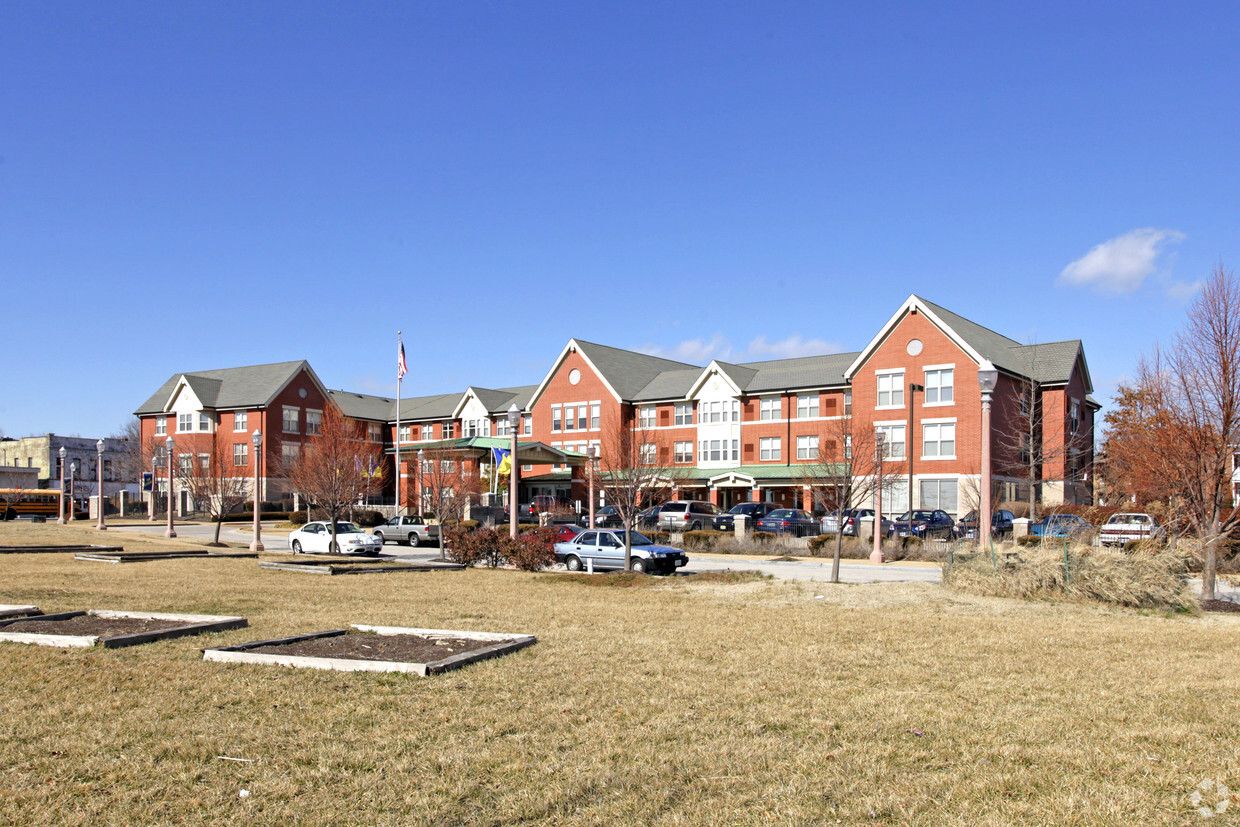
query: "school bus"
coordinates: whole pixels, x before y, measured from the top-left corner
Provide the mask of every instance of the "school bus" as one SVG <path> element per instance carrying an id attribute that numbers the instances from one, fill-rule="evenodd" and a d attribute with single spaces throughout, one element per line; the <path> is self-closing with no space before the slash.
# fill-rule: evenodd
<path id="1" fill-rule="evenodd" d="M 24 515 L 34 515 L 55 517 L 59 515 L 60 503 L 60 495 L 58 491 L 45 489 L 0 489 L 0 519 L 13 520 Z"/>

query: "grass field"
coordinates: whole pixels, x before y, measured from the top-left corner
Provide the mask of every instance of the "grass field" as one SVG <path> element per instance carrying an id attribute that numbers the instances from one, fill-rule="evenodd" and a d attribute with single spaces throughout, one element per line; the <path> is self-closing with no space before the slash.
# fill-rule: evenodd
<path id="1" fill-rule="evenodd" d="M 113 565 L 75 561 L 71 555 L 0 555 L 0 603 L 37 603 L 45 612 L 93 608 L 245 615 L 251 628 L 118 650 L 73 650 L 0 643 L 0 824 L 667 824 L 1133 825 L 1201 823 L 1188 797 L 1207 778 L 1240 791 L 1240 700 L 1235 689 L 1240 620 L 960 595 L 922 584 L 844 586 L 751 579 L 574 577 L 487 570 L 327 578 L 259 570 L 252 559 L 185 560 Z M 343 626 L 351 623 L 535 634 L 537 646 L 434 678 L 203 663 L 199 648 Z M 0 544 L 102 541 L 90 528 L 0 525 Z M 106 539 L 136 550 L 170 545 L 112 531 Z"/>

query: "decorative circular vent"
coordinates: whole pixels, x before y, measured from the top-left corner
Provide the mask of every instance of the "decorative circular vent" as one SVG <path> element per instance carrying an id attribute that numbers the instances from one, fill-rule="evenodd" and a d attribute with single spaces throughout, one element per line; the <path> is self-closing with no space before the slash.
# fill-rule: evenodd
<path id="1" fill-rule="evenodd" d="M 907 345 L 907 353 L 912 356 L 917 356 L 922 352 L 923 344 L 919 339 L 914 338 L 909 341 Z"/>
<path id="2" fill-rule="evenodd" d="M 303 389 L 299 389 L 298 394 L 300 398 L 305 399 L 307 396 L 307 392 L 305 388 L 301 388 Z"/>
<path id="3" fill-rule="evenodd" d="M 569 375 L 570 384 L 575 385 L 579 383 L 581 376 L 579 369 L 572 369 Z"/>

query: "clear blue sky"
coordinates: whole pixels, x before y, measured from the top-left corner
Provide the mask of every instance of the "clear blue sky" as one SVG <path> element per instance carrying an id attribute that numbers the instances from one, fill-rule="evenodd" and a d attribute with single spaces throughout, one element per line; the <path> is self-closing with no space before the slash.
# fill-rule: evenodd
<path id="1" fill-rule="evenodd" d="M 1238 106 L 1240 8 L 1233 3 L 903 3 L 75 2 L 10 2 L 0 5 L 0 279 L 3 295 L 0 427 L 10 437 L 50 431 L 94 437 L 114 431 L 172 373 L 307 358 L 328 386 L 392 395 L 396 330 L 403 329 L 411 365 L 403 396 L 538 382 L 570 336 L 704 362 L 714 355 L 736 361 L 861 348 L 911 292 L 1024 342 L 1083 338 L 1098 395 L 1104 402 L 1141 353 L 1178 328 L 1192 285 L 1220 261 L 1240 267 L 1240 110 Z"/>

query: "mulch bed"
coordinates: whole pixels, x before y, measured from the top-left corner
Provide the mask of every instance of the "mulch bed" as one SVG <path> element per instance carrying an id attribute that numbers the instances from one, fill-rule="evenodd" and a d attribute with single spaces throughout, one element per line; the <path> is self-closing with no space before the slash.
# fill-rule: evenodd
<path id="1" fill-rule="evenodd" d="M 1229 601 L 1216 599 L 1214 600 L 1201 600 L 1201 608 L 1207 612 L 1234 613 L 1240 613 L 1240 604 Z"/>
<path id="2" fill-rule="evenodd" d="M 21 620 L 0 626 L 0 632 L 109 637 L 175 628 L 186 625 L 187 621 L 181 620 L 134 618 L 109 618 L 86 615 L 58 620 Z"/>
<path id="3" fill-rule="evenodd" d="M 463 653 L 494 646 L 497 641 L 451 638 L 430 638 L 419 635 L 384 635 L 351 632 L 346 634 L 302 640 L 291 643 L 258 647 L 246 651 L 267 654 L 410 663 L 429 663 Z"/>

